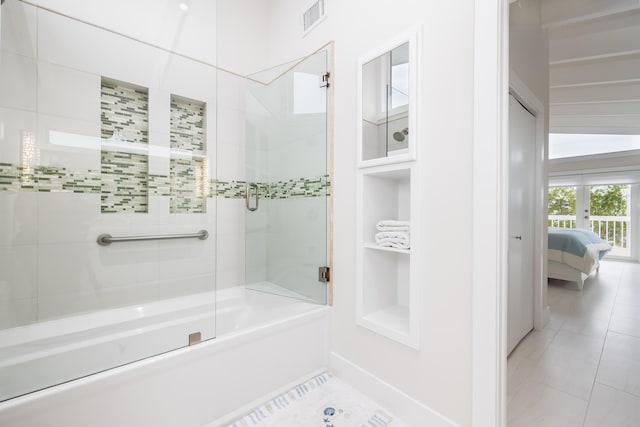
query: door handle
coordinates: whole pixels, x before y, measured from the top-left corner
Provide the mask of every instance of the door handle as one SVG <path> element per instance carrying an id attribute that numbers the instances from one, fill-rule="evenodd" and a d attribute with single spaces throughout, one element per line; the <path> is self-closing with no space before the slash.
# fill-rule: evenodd
<path id="1" fill-rule="evenodd" d="M 516 236 L 512 236 L 517 240 L 522 240 L 522 236 L 520 235 Z"/>
<path id="2" fill-rule="evenodd" d="M 245 194 L 245 198 L 246 208 L 250 211 L 255 211 L 258 209 L 259 201 L 259 188 L 257 184 L 255 183 L 248 183 L 246 186 Z M 251 189 L 254 189 L 255 193 L 255 206 L 251 207 L 250 199 L 251 197 Z"/>

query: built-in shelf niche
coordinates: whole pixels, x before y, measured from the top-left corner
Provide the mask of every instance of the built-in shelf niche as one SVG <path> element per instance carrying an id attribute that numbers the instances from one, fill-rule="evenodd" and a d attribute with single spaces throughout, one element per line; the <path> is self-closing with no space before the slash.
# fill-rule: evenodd
<path id="1" fill-rule="evenodd" d="M 412 180 L 415 169 L 415 161 L 390 165 L 360 169 L 358 176 L 358 205 L 357 214 L 360 218 L 357 236 L 358 245 L 357 256 L 357 323 L 380 334 L 417 349 L 419 345 L 417 326 L 417 312 L 418 302 L 413 258 L 414 248 L 404 249 L 377 246 L 375 242 L 376 225 L 381 220 L 400 220 L 411 221 Z"/>
<path id="2" fill-rule="evenodd" d="M 206 151 L 206 103 L 171 94 L 170 135 L 171 158 L 170 163 L 170 213 L 206 213 L 206 200 L 211 191 L 210 184 L 209 168 Z"/>
<path id="3" fill-rule="evenodd" d="M 135 85 L 102 77 L 101 82 L 101 213 L 148 213 L 148 108 L 149 102 L 148 89 Z"/>

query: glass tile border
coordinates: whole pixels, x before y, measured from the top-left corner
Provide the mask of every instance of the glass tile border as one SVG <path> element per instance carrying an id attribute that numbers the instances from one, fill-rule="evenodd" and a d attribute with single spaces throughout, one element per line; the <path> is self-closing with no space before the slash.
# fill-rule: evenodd
<path id="1" fill-rule="evenodd" d="M 102 194 L 102 171 L 87 170 L 83 171 L 68 171 L 65 167 L 41 166 L 25 167 L 21 165 L 8 163 L 0 163 L 0 191 L 7 192 L 67 192 L 85 194 Z M 279 199 L 321 197 L 329 196 L 331 184 L 328 174 L 314 177 L 305 177 L 267 183 L 257 183 L 259 187 L 259 196 L 263 199 Z M 245 198 L 246 181 L 225 180 L 209 179 L 208 197 L 237 198 Z M 171 197 L 171 179 L 169 175 L 148 174 L 140 172 L 146 174 L 147 180 L 148 196 Z"/>

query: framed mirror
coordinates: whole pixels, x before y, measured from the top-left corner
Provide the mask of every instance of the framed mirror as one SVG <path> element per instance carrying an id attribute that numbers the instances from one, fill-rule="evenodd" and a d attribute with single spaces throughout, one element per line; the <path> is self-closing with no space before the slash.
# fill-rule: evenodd
<path id="1" fill-rule="evenodd" d="M 396 39 L 370 54 L 362 57 L 358 63 L 359 91 L 358 109 L 359 149 L 359 159 L 361 167 L 416 159 L 416 129 L 414 124 L 416 115 L 417 83 L 417 32 L 412 32 Z"/>

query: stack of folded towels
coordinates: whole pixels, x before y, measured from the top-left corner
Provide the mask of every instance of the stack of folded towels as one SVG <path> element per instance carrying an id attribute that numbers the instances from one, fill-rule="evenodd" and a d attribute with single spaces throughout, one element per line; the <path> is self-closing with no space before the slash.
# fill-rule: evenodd
<path id="1" fill-rule="evenodd" d="M 403 249 L 410 249 L 410 224 L 408 221 L 388 220 L 380 220 L 376 226 L 378 231 L 375 235 L 375 241 L 378 246 L 385 247 L 389 247 Z"/>

